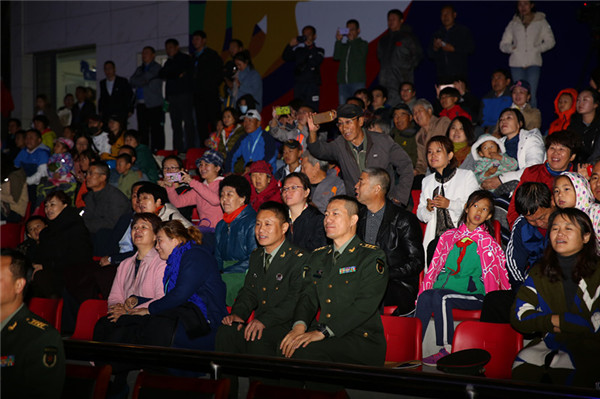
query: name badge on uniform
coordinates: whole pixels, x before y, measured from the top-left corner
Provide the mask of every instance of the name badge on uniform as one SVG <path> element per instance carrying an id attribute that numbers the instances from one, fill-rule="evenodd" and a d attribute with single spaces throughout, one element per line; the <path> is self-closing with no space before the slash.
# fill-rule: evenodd
<path id="1" fill-rule="evenodd" d="M 347 267 L 339 268 L 339 273 L 340 275 L 345 274 L 352 273 L 356 272 L 356 266 L 351 266 Z"/>

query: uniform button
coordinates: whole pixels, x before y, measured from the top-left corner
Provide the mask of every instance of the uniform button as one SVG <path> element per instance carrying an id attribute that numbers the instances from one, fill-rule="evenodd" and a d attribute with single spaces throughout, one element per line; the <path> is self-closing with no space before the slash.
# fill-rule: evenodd
<path id="1" fill-rule="evenodd" d="M 367 336 L 368 338 L 368 332 L 364 332 L 363 336 L 366 338 Z"/>
<path id="2" fill-rule="evenodd" d="M 280 287 L 275 287 L 275 290 L 278 290 L 279 288 Z"/>
<path id="3" fill-rule="evenodd" d="M 250 286 L 253 288 L 256 286 L 253 284 Z"/>
<path id="4" fill-rule="evenodd" d="M 327 298 L 325 302 L 329 304 L 330 302 L 331 304 L 331 299 L 328 298 L 328 300 Z"/>
<path id="5" fill-rule="evenodd" d="M 265 291 L 266 291 L 266 287 L 263 287 L 262 290 Z"/>
<path id="6" fill-rule="evenodd" d="M 332 288 L 332 284 L 330 284 L 329 283 L 328 288 Z"/>
<path id="7" fill-rule="evenodd" d="M 347 284 L 349 284 L 349 281 L 347 280 L 344 282 Z"/>
<path id="8" fill-rule="evenodd" d="M 329 314 L 326 314 L 326 318 L 331 318 L 331 314 L 327 313 Z"/>
<path id="9" fill-rule="evenodd" d="M 266 304 L 266 300 L 263 300 L 262 303 L 263 305 Z"/>
<path id="10" fill-rule="evenodd" d="M 317 282 L 317 281 L 313 281 L 313 282 L 316 286 Z"/>

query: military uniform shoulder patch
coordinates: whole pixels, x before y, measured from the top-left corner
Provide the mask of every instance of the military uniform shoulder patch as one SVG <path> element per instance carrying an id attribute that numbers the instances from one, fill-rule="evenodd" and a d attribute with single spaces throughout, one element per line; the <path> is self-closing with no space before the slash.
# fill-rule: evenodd
<path id="1" fill-rule="evenodd" d="M 53 368 L 56 364 L 58 360 L 57 355 L 58 351 L 56 347 L 45 347 L 44 349 L 43 358 L 42 360 L 45 367 L 49 368 Z"/>
<path id="2" fill-rule="evenodd" d="M 378 258 L 376 262 L 376 269 L 379 274 L 383 274 L 385 269 L 385 262 L 381 259 Z"/>
<path id="3" fill-rule="evenodd" d="M 42 330 L 46 330 L 48 326 L 48 324 L 36 319 L 30 318 L 26 318 L 26 322 L 30 325 L 31 325 Z"/>
<path id="4" fill-rule="evenodd" d="M 365 248 L 372 249 L 378 249 L 380 248 L 376 246 L 371 244 L 364 243 L 360 243 L 360 246 Z"/>
<path id="5" fill-rule="evenodd" d="M 325 249 L 329 247 L 327 244 L 326 246 L 325 246 L 318 248 L 314 249 L 313 253 L 314 252 L 319 251 Z"/>

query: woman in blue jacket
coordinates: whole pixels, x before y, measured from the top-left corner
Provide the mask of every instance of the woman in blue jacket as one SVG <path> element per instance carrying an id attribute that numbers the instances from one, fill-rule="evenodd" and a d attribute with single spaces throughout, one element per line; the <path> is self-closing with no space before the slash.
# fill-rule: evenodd
<path id="1" fill-rule="evenodd" d="M 217 224 L 215 233 L 216 241 L 215 256 L 224 281 L 227 287 L 227 305 L 232 306 L 239 290 L 243 285 L 246 273 L 248 269 L 250 255 L 257 246 L 254 233 L 254 228 L 256 221 L 256 212 L 249 204 L 251 193 L 250 183 L 244 177 L 237 175 L 231 175 L 226 177 L 221 181 L 219 189 L 220 201 L 224 213 L 223 220 Z"/>
<path id="2" fill-rule="evenodd" d="M 234 56 L 233 60 L 238 70 L 237 76 L 235 77 L 233 91 L 237 90 L 237 96 L 234 92 L 233 95 L 235 101 L 247 94 L 250 94 L 257 102 L 256 107 L 260 112 L 262 108 L 263 96 L 263 84 L 261 75 L 254 67 L 251 60 L 250 54 L 248 50 L 245 50 L 238 53 Z"/>

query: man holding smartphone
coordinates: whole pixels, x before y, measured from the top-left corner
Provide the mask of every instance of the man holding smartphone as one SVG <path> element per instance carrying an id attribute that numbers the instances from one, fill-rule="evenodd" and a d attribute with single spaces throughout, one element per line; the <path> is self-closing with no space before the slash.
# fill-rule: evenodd
<path id="1" fill-rule="evenodd" d="M 337 61 L 340 61 L 337 78 L 339 89 L 339 105 L 344 104 L 347 98 L 352 97 L 354 92 L 359 89 L 366 87 L 366 64 L 368 49 L 368 42 L 359 37 L 360 31 L 359 23 L 356 19 L 347 20 L 346 29 L 339 29 L 336 33 L 336 39 L 333 58 Z M 344 42 L 344 36 L 347 38 Z"/>
<path id="2" fill-rule="evenodd" d="M 283 60 L 289 62 L 295 62 L 294 76 L 295 80 L 294 91 L 294 97 L 302 99 L 306 105 L 317 111 L 319 108 L 321 76 L 320 75 L 320 67 L 324 57 L 324 49 L 315 46 L 316 34 L 316 29 L 312 26 L 308 25 L 303 28 L 301 36 L 292 38 L 287 46 L 286 46 L 282 55 Z"/>

